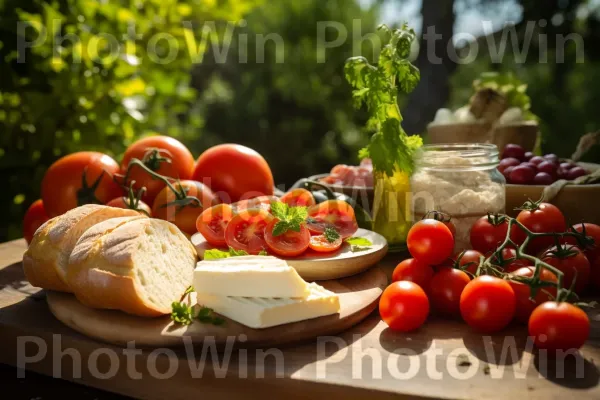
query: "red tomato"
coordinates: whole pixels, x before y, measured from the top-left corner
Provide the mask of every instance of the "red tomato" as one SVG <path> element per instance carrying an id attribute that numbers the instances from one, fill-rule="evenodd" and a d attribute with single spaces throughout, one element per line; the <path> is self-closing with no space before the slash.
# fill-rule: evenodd
<path id="1" fill-rule="evenodd" d="M 37 229 L 47 221 L 50 220 L 45 210 L 44 205 L 41 199 L 38 199 L 30 205 L 25 214 L 23 221 L 23 236 L 28 244 L 30 243 Z"/>
<path id="2" fill-rule="evenodd" d="M 157 218 L 169 221 L 175 224 L 180 230 L 189 235 L 196 233 L 196 221 L 205 208 L 209 208 L 216 204 L 218 200 L 212 191 L 205 185 L 200 182 L 188 180 L 184 180 L 172 184 L 174 188 L 179 192 L 176 195 L 169 187 L 165 187 L 157 196 L 152 207 L 152 215 Z M 186 195 L 197 198 L 201 204 L 194 202 L 187 202 L 184 206 L 173 204 L 174 201 L 183 199 Z"/>
<path id="3" fill-rule="evenodd" d="M 309 246 L 309 244 L 311 237 L 310 233 L 304 224 L 301 225 L 299 233 L 293 230 L 289 230 L 282 234 L 277 236 L 273 236 L 273 230 L 276 224 L 279 220 L 275 218 L 269 222 L 264 231 L 264 238 L 270 250 L 275 254 L 286 257 L 295 257 L 305 252 Z"/>
<path id="4" fill-rule="evenodd" d="M 430 283 L 433 277 L 434 272 L 431 266 L 424 264 L 413 258 L 409 258 L 399 263 L 394 270 L 392 276 L 392 282 L 401 281 L 410 281 L 415 283 L 421 287 L 425 292 L 429 292 Z"/>
<path id="5" fill-rule="evenodd" d="M 204 182 L 211 187 L 224 202 L 228 203 L 235 202 L 241 199 L 248 199 L 263 195 L 272 195 L 274 190 L 274 182 L 271 170 L 263 157 L 253 149 L 237 144 L 222 144 L 210 148 L 200 155 L 196 163 L 193 173 L 193 179 Z"/>
<path id="6" fill-rule="evenodd" d="M 332 252 L 337 250 L 341 247 L 343 242 L 341 236 L 333 242 L 329 242 L 324 235 L 314 235 L 310 237 L 309 247 L 313 250 L 319 252 Z"/>
<path id="7" fill-rule="evenodd" d="M 108 206 L 127 209 L 133 209 L 142 213 L 148 216 L 152 216 L 152 211 L 148 204 L 140 200 L 137 205 L 131 202 L 128 197 L 121 196 L 116 198 L 109 201 L 106 205 Z"/>
<path id="8" fill-rule="evenodd" d="M 113 179 L 113 175 L 119 172 L 119 166 L 116 161 L 107 155 L 97 152 L 78 152 L 65 156 L 54 162 L 46 172 L 42 181 L 41 190 L 43 203 L 49 217 L 55 217 L 81 205 L 91 203 L 103 204 L 116 197 L 120 196 L 123 192 L 121 188 Z M 84 174 L 86 187 L 82 185 Z M 93 188 L 96 181 L 100 182 L 97 187 Z"/>
<path id="9" fill-rule="evenodd" d="M 566 351 L 572 349 L 579 349 L 589 337 L 590 329 L 590 322 L 586 313 L 576 306 L 565 302 L 559 303 L 552 301 L 539 305 L 532 313 L 530 317 L 528 327 L 529 335 L 533 337 L 535 345 L 540 349 L 545 349 L 554 351 L 559 350 Z"/>
<path id="10" fill-rule="evenodd" d="M 431 211 L 426 214 L 423 219 L 433 219 L 441 222 L 445 224 L 450 230 L 454 238 L 456 235 L 456 228 L 453 222 L 452 221 L 451 216 L 445 213 L 437 211 Z"/>
<path id="11" fill-rule="evenodd" d="M 480 262 L 480 258 L 484 255 L 478 251 L 474 250 L 466 250 L 459 255 L 459 259 L 457 259 L 460 269 L 466 270 L 468 272 L 473 275 L 475 274 L 479 266 Z"/>
<path id="12" fill-rule="evenodd" d="M 487 333 L 491 333 L 496 332 L 504 328 L 508 325 L 515 315 L 516 301 L 515 294 L 510 284 L 506 281 L 496 277 L 487 275 L 482 275 L 472 280 L 464 289 L 461 295 L 460 302 L 460 310 L 463 320 L 471 327 L 480 332 Z"/>
<path id="13" fill-rule="evenodd" d="M 126 174 L 130 162 L 132 158 L 136 158 L 142 161 L 147 168 L 163 176 L 183 180 L 188 180 L 191 178 L 194 166 L 194 160 L 193 156 L 186 146 L 176 139 L 166 136 L 150 136 L 138 140 L 129 146 L 125 152 L 121 164 L 121 168 L 122 174 Z M 134 181 L 133 187 L 136 191 L 143 187 L 147 188 L 142 198 L 147 204 L 153 204 L 154 200 L 159 193 L 166 185 L 163 181 L 156 179 L 141 167 L 134 165 L 129 171 L 128 177 L 126 185 Z M 152 150 L 158 150 L 153 153 Z"/>
<path id="14" fill-rule="evenodd" d="M 410 228 L 407 239 L 407 246 L 410 253 L 413 257 L 428 265 L 437 265 L 441 263 L 452 255 L 454 246 L 454 239 L 450 230 L 444 223 L 431 219 L 426 219 L 419 221 Z"/>
<path id="15" fill-rule="evenodd" d="M 590 261 L 590 270 L 591 268 L 590 276 L 590 280 L 591 284 L 595 286 L 596 288 L 600 288 L 600 256 L 598 256 L 592 261 Z"/>
<path id="16" fill-rule="evenodd" d="M 530 261 L 524 258 L 517 259 L 517 254 L 515 249 L 506 247 L 502 250 L 499 255 L 497 254 L 494 255 L 491 260 L 492 264 L 503 267 L 506 272 L 512 272 L 523 267 L 531 266 L 532 265 Z"/>
<path id="17" fill-rule="evenodd" d="M 585 235 L 592 238 L 594 240 L 594 244 L 587 247 L 583 249 L 584 253 L 590 262 L 591 262 L 600 256 L 600 226 L 595 224 L 587 223 L 581 223 L 574 226 L 575 230 L 578 232 L 583 232 L 585 229 Z M 571 244 L 577 245 L 574 238 L 568 238 Z"/>
<path id="18" fill-rule="evenodd" d="M 399 281 L 391 284 L 384 290 L 379 303 L 379 310 L 382 320 L 393 330 L 404 332 L 412 331 L 420 327 L 425 321 L 429 313 L 429 301 L 423 289 L 414 282 L 404 281 Z"/>
<path id="19" fill-rule="evenodd" d="M 265 210 L 257 209 L 248 209 L 239 214 L 235 215 L 226 226 L 225 235 L 226 244 L 231 247 L 237 250 L 243 250 L 251 254 L 257 254 L 268 248 L 265 238 L 265 227 L 275 218 Z"/>
<path id="20" fill-rule="evenodd" d="M 206 209 L 199 215 L 196 221 L 196 227 L 210 245 L 221 247 L 226 246 L 225 233 L 226 226 L 233 217 L 233 210 L 230 204 L 222 203 Z"/>
<path id="21" fill-rule="evenodd" d="M 279 200 L 287 204 L 291 207 L 302 206 L 309 207 L 315 205 L 316 201 L 312 193 L 306 189 L 302 188 L 296 188 L 291 191 L 284 194 Z"/>
<path id="22" fill-rule="evenodd" d="M 555 286 L 540 288 L 533 299 L 530 299 L 531 293 L 531 287 L 524 283 L 513 281 L 508 281 L 515 293 L 516 301 L 515 319 L 522 323 L 527 324 L 530 316 L 533 311 L 538 305 L 555 298 L 557 294 L 557 289 Z M 532 277 L 535 271 L 535 267 L 523 267 L 513 272 L 513 276 Z M 542 269 L 540 273 L 540 280 L 546 282 L 557 283 L 557 278 L 553 273 L 546 269 Z"/>
<path id="23" fill-rule="evenodd" d="M 470 241 L 473 248 L 474 249 L 484 254 L 493 251 L 506 239 L 508 230 L 508 220 L 501 216 L 490 215 L 479 218 L 474 224 L 470 232 Z"/>
<path id="24" fill-rule="evenodd" d="M 574 292 L 578 294 L 582 294 L 588 285 L 591 271 L 589 261 L 578 247 L 566 245 L 558 249 L 554 246 L 545 252 L 541 259 L 545 262 L 558 269 L 564 274 L 562 283 L 563 287 L 569 289 L 575 280 Z"/>
<path id="25" fill-rule="evenodd" d="M 554 205 L 547 203 L 540 203 L 536 209 L 532 210 L 522 210 L 518 215 L 516 219 L 528 229 L 535 233 L 562 233 L 566 231 L 567 227 L 564 216 L 560 210 Z M 555 239 L 551 236 L 536 238 L 530 241 L 527 250 L 529 254 L 535 255 L 555 244 Z M 512 240 L 518 244 L 522 244 L 526 238 L 526 234 L 516 225 L 511 231 L 510 235 Z"/>
<path id="26" fill-rule="evenodd" d="M 275 196 L 259 196 L 254 198 L 250 199 L 241 200 L 235 203 L 231 204 L 232 208 L 235 213 L 239 213 L 245 210 L 257 208 L 266 210 L 270 213 L 271 203 L 275 201 L 281 201 Z"/>
<path id="27" fill-rule="evenodd" d="M 347 202 L 340 200 L 328 200 L 308 208 L 308 214 L 309 220 L 306 225 L 312 234 L 322 234 L 326 228 L 330 226 L 336 229 L 343 239 L 350 237 L 358 230 L 358 226 L 353 209 Z"/>
<path id="28" fill-rule="evenodd" d="M 462 292 L 465 287 L 471 280 L 469 276 L 463 271 L 452 268 L 441 268 L 433 277 L 430 284 L 429 296 L 430 296 L 433 308 L 440 313 L 447 316 L 454 317 L 460 316 L 460 299 Z"/>

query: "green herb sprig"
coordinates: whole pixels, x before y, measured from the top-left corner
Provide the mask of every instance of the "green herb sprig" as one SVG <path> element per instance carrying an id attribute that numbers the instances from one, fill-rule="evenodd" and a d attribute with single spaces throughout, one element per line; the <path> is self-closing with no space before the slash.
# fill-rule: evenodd
<path id="1" fill-rule="evenodd" d="M 278 220 L 278 221 L 273 228 L 272 236 L 278 236 L 283 234 L 289 230 L 300 232 L 302 224 L 305 223 L 308 216 L 308 212 L 307 207 L 291 207 L 282 202 L 271 202 L 271 212 Z"/>

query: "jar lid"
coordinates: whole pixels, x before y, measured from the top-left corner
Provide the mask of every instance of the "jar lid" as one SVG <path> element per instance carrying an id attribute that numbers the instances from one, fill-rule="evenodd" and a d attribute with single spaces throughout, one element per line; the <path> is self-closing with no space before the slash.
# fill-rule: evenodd
<path id="1" fill-rule="evenodd" d="M 482 143 L 450 143 L 446 144 L 439 144 L 423 145 L 415 155 L 415 161 L 417 168 L 443 170 L 462 170 L 485 169 L 495 168 L 499 162 L 499 152 L 496 144 Z"/>

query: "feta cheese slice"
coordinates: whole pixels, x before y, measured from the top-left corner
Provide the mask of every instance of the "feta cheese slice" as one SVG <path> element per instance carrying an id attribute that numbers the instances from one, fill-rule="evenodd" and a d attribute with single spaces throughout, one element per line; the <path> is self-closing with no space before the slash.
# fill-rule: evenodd
<path id="1" fill-rule="evenodd" d="M 305 299 L 291 298 L 272 298 L 268 299 L 255 297 L 233 297 L 197 292 L 197 298 L 198 304 L 207 307 L 224 316 L 251 328 L 260 329 L 324 316 L 339 313 L 340 309 L 339 297 L 334 293 L 315 283 L 310 283 L 309 288 L 309 294 Z"/>
<path id="2" fill-rule="evenodd" d="M 194 290 L 198 293 L 226 296 L 269 298 L 279 297 L 284 298 L 306 298 L 310 293 L 308 283 L 301 278 L 295 269 L 289 266 L 286 261 L 270 256 L 239 256 L 220 259 L 199 261 L 195 269 L 193 284 Z"/>

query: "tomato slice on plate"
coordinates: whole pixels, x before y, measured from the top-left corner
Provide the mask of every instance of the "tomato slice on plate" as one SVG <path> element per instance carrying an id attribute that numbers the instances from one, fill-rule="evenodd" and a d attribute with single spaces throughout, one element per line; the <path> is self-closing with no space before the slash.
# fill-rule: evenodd
<path id="1" fill-rule="evenodd" d="M 225 230 L 225 240 L 227 245 L 237 250 L 243 250 L 250 254 L 258 255 L 263 250 L 267 249 L 267 245 L 264 237 L 265 227 L 275 218 L 266 211 L 261 209 L 248 209 L 234 216 L 229 222 Z"/>
<path id="2" fill-rule="evenodd" d="M 308 209 L 308 213 L 307 226 L 312 234 L 322 234 L 328 226 L 335 228 L 343 240 L 350 237 L 358 230 L 358 226 L 353 208 L 347 203 L 341 200 L 328 200 L 313 206 Z"/>
<path id="3" fill-rule="evenodd" d="M 306 189 L 302 188 L 296 188 L 284 194 L 280 199 L 283 203 L 287 203 L 290 207 L 303 206 L 307 207 L 315 205 L 316 201 L 312 193 Z"/>
<path id="4" fill-rule="evenodd" d="M 270 212 L 271 202 L 280 200 L 275 196 L 261 196 L 250 199 L 244 199 L 232 204 L 234 212 L 239 213 L 245 210 L 252 209 L 261 209 Z"/>
<path id="5" fill-rule="evenodd" d="M 282 234 L 277 236 L 272 235 L 275 224 L 280 220 L 273 218 L 265 228 L 265 240 L 270 250 L 275 254 L 286 257 L 292 257 L 297 256 L 305 252 L 309 245 L 310 237 L 311 239 L 310 233 L 306 226 L 302 223 L 299 233 L 293 230 L 289 230 Z"/>
<path id="6" fill-rule="evenodd" d="M 225 230 L 229 222 L 233 217 L 233 208 L 228 204 L 223 203 L 216 205 L 205 210 L 199 215 L 196 221 L 197 230 L 201 233 L 208 243 L 214 246 L 226 246 L 225 234 Z"/>
<path id="7" fill-rule="evenodd" d="M 341 246 L 343 241 L 341 237 L 337 238 L 334 242 L 329 242 L 324 235 L 315 235 L 310 237 L 309 247 L 313 250 L 319 252 L 332 252 L 338 250 Z"/>

